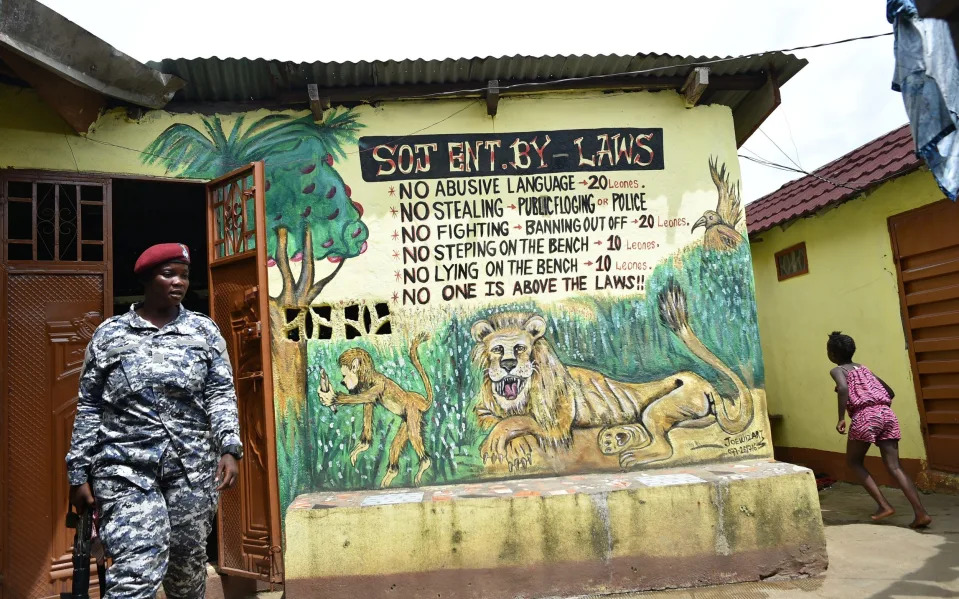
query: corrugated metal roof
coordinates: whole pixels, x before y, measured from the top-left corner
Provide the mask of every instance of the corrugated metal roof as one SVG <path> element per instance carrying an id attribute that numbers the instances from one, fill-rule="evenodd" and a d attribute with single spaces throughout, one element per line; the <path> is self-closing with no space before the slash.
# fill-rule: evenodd
<path id="1" fill-rule="evenodd" d="M 499 80 L 501 86 L 516 82 L 546 81 L 660 69 L 643 76 L 662 78 L 686 76 L 694 66 L 706 63 L 714 76 L 760 74 L 770 69 L 776 74 L 779 85 L 783 85 L 808 62 L 791 54 L 775 52 L 743 57 L 701 57 L 660 54 L 614 55 L 526 56 L 482 57 L 436 60 L 405 60 L 297 63 L 263 59 L 222 59 L 218 58 L 170 59 L 149 63 L 155 69 L 176 75 L 189 83 L 176 96 L 173 102 L 245 102 L 282 99 L 288 93 L 305 94 L 306 84 L 316 84 L 319 88 L 384 87 L 443 84 L 461 84 L 466 88 L 484 87 L 491 80 Z M 749 90 L 717 91 L 710 100 L 735 107 L 748 94 Z"/>
<path id="2" fill-rule="evenodd" d="M 922 161 L 915 153 L 915 147 L 908 124 L 875 139 L 813 172 L 809 175 L 786 184 L 776 191 L 747 205 L 746 210 L 748 231 L 751 235 L 763 232 L 773 227 L 816 212 L 824 208 L 853 198 L 865 191 L 887 180 L 913 171 L 922 165 Z"/>

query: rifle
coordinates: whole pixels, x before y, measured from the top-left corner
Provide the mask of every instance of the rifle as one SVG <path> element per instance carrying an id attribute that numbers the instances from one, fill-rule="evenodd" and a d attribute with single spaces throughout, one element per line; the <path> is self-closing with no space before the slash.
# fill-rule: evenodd
<path id="1" fill-rule="evenodd" d="M 72 591 L 67 593 L 61 593 L 60 599 L 89 599 L 90 570 L 93 526 L 93 508 L 88 508 L 81 515 L 71 510 L 67 513 L 66 526 L 76 530 L 73 547 L 73 566 Z M 97 563 L 97 571 L 101 595 L 105 590 L 105 562 L 98 556 Z"/>

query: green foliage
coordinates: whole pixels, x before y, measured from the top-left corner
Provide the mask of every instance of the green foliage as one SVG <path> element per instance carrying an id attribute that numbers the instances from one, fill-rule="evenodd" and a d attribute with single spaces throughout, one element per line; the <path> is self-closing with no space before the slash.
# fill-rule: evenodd
<path id="1" fill-rule="evenodd" d="M 203 117 L 204 132 L 182 123 L 172 125 L 159 135 L 142 154 L 146 164 L 159 164 L 176 173 L 198 178 L 214 178 L 239 167 L 260 160 L 265 161 L 267 185 L 266 193 L 269 255 L 275 258 L 277 242 L 276 229 L 284 227 L 291 231 L 287 251 L 288 257 L 298 261 L 302 256 L 306 227 L 313 233 L 313 252 L 316 259 L 328 258 L 335 261 L 356 256 L 364 251 L 369 230 L 361 220 L 363 207 L 351 199 L 351 190 L 334 167 L 336 159 L 346 157 L 345 146 L 357 142 L 357 133 L 362 126 L 352 110 L 330 113 L 324 122 L 315 124 L 311 115 L 299 117 L 283 114 L 271 114 L 259 119 L 244 130 L 245 116 L 239 116 L 228 134 L 218 116 Z"/>
<path id="2" fill-rule="evenodd" d="M 281 504 L 285 507 L 298 494 L 323 490 L 373 488 L 379 484 L 386 472 L 389 448 L 401 421 L 382 407 L 375 408 L 372 448 L 359 456 L 355 467 L 351 464 L 349 455 L 360 435 L 363 419 L 361 406 L 339 406 L 336 413 L 319 403 L 315 390 L 319 384 L 321 367 L 325 368 L 335 388 L 343 389 L 338 364 L 339 354 L 352 347 L 362 347 L 371 353 L 379 371 L 388 376 L 405 389 L 424 394 L 422 380 L 409 359 L 408 348 L 399 346 L 384 351 L 361 339 L 346 341 L 310 341 L 308 345 L 308 395 L 299 416 L 295 416 L 292 407 L 280 424 L 278 457 L 281 486 Z M 469 353 L 472 347 L 468 325 L 453 317 L 418 348 L 419 356 L 431 379 L 435 401 L 425 415 L 423 437 L 425 446 L 433 465 L 424 475 L 423 484 L 435 484 L 477 477 L 482 467 L 477 449 L 485 436 L 478 428 L 472 416 L 472 403 L 480 380 L 469 364 Z M 407 443 L 399 463 L 400 473 L 392 486 L 410 486 L 418 466 L 418 457 Z M 295 437 L 296 441 L 283 445 Z"/>
<path id="3" fill-rule="evenodd" d="M 565 364 L 589 367 L 619 380 L 640 382 L 658 379 L 682 370 L 691 370 L 712 381 L 724 393 L 734 393 L 731 384 L 689 352 L 682 343 L 659 319 L 657 297 L 669 279 L 675 279 L 688 294 L 691 326 L 708 348 L 753 386 L 762 386 L 763 376 L 749 247 L 744 243 L 736 252 L 714 252 L 695 247 L 659 265 L 646 280 L 646 295 L 632 299 L 587 298 L 577 300 L 584 310 L 564 311 L 563 304 L 539 309 L 530 301 L 479 309 L 468 318 L 436 312 L 438 324 L 431 339 L 420 346 L 420 356 L 434 386 L 435 404 L 427 413 L 424 442 L 434 464 L 424 477 L 423 485 L 476 479 L 483 471 L 478 449 L 486 433 L 478 429 L 472 411 L 482 378 L 469 359 L 473 344 L 469 327 L 477 320 L 504 310 L 538 310 L 549 319 L 548 338 Z M 373 446 L 352 467 L 348 456 L 362 429 L 362 407 L 339 406 L 337 414 L 319 404 L 315 391 L 321 366 L 326 369 L 333 385 L 341 388 L 337 357 L 349 347 L 362 347 L 370 352 L 378 369 L 406 389 L 423 392 L 422 383 L 398 334 L 395 346 L 383 351 L 363 340 L 309 342 L 307 404 L 298 420 L 289 415 L 281 424 L 281 441 L 297 437 L 280 455 L 280 481 L 284 507 L 298 494 L 322 490 L 375 488 L 386 471 L 388 449 L 400 421 L 381 407 L 375 408 Z M 407 445 L 400 462 L 400 473 L 393 486 L 410 486 L 418 464 L 415 453 Z"/>
<path id="4" fill-rule="evenodd" d="M 660 264 L 646 280 L 646 296 L 628 300 L 616 300 L 601 298 L 581 300 L 597 314 L 595 321 L 564 313 L 551 315 L 551 337 L 558 352 L 566 364 L 593 368 L 620 380 L 640 382 L 661 378 L 682 370 L 689 370 L 702 376 L 727 393 L 734 392 L 730 382 L 690 353 L 685 346 L 659 319 L 658 294 L 672 278 L 687 292 L 690 324 L 697 335 L 710 350 L 749 384 L 761 386 L 764 376 L 754 298 L 754 284 L 748 244 L 741 244 L 738 250 L 731 252 L 716 252 L 697 247 L 681 253 L 677 260 L 683 265 L 677 268 L 672 258 Z"/>
<path id="5" fill-rule="evenodd" d="M 287 255 L 297 261 L 302 257 L 305 228 L 309 225 L 313 236 L 314 259 L 330 258 L 335 261 L 356 256 L 363 251 L 369 230 L 361 220 L 363 207 L 351 199 L 352 192 L 334 167 L 334 159 L 330 153 L 320 154 L 325 149 L 322 143 L 307 140 L 296 151 L 283 156 L 287 161 L 267 170 L 268 225 L 272 228 L 285 226 L 295 233 L 288 241 Z M 268 254 L 276 257 L 276 236 L 270 236 Z M 311 154 L 301 154 L 311 150 Z"/>

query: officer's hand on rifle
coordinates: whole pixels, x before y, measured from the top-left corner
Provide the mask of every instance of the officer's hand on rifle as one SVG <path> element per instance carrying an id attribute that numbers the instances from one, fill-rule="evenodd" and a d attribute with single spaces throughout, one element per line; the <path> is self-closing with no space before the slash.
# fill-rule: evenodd
<path id="1" fill-rule="evenodd" d="M 83 514 L 88 509 L 92 509 L 95 505 L 95 499 L 91 487 L 89 483 L 85 483 L 80 485 L 70 487 L 70 500 L 72 504 L 76 509 L 78 514 Z"/>

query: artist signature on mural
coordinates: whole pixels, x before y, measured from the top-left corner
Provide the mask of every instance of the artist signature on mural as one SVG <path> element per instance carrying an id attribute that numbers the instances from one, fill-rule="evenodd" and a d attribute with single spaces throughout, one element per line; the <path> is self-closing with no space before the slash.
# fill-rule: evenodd
<path id="1" fill-rule="evenodd" d="M 731 456 L 740 456 L 748 454 L 765 447 L 767 443 L 762 430 L 757 430 L 751 432 L 735 436 L 728 436 L 723 439 L 723 444 L 726 449 L 727 454 Z"/>

